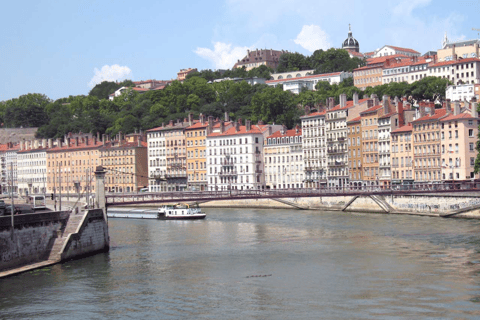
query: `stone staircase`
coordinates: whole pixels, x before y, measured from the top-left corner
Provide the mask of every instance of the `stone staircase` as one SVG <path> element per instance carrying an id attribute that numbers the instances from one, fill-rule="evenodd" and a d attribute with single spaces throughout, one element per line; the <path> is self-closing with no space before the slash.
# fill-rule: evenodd
<path id="1" fill-rule="evenodd" d="M 84 216 L 83 211 L 78 214 L 71 213 L 63 232 L 61 232 L 55 240 L 55 241 L 47 261 L 55 262 L 59 262 L 61 259 L 61 249 L 63 248 L 64 244 L 67 239 L 68 235 L 77 231 L 78 227 L 82 221 Z"/>

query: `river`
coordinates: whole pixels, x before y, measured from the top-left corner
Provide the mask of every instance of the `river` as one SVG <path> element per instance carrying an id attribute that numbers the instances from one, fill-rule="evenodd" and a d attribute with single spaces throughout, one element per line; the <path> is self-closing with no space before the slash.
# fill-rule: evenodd
<path id="1" fill-rule="evenodd" d="M 111 248 L 109 252 L 0 280 L 0 319 L 285 319 L 480 319 L 480 221 L 413 216 L 286 210 L 226 209 L 206 209 L 207 219 L 199 221 L 170 221 L 109 219 Z"/>

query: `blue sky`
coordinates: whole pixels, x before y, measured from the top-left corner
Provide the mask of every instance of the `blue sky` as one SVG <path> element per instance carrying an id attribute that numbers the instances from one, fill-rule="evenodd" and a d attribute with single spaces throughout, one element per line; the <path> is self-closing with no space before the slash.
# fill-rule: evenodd
<path id="1" fill-rule="evenodd" d="M 471 28 L 480 28 L 480 0 L 438 1 L 431 0 L 369 1 L 341 0 L 336 1 L 286 0 L 269 1 L 255 0 L 191 1 L 96 1 L 90 0 L 68 1 L 21 1 L 4 3 L 0 12 L 0 29 L 2 33 L 0 44 L 0 102 L 29 93 L 43 93 L 52 99 L 88 93 L 94 84 L 103 80 L 125 79 L 142 80 L 152 79 L 163 80 L 173 79 L 180 69 L 190 67 L 204 69 L 231 68 L 236 60 L 244 57 L 247 49 L 264 48 L 282 49 L 309 55 L 316 49 L 338 48 L 347 35 L 349 22 L 352 26 L 353 36 L 359 41 L 361 52 L 372 51 L 386 44 L 412 48 L 423 53 L 439 49 L 445 31 L 450 39 L 477 39 L 477 33 Z"/>

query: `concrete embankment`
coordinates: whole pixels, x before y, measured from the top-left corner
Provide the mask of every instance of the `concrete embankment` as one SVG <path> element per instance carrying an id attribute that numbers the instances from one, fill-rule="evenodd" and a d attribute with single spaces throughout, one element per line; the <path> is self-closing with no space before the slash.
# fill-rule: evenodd
<path id="1" fill-rule="evenodd" d="M 96 253 L 109 250 L 109 239 L 107 222 L 102 209 L 96 209 L 77 213 L 61 212 L 52 212 L 18 215 L 14 215 L 14 227 L 12 228 L 10 216 L 0 217 L 0 278 L 19 273 Z"/>
<path id="2" fill-rule="evenodd" d="M 243 208 L 291 208 L 314 210 L 358 212 L 379 213 L 402 214 L 444 217 L 471 218 L 475 218 L 480 219 L 480 194 L 473 193 L 468 195 L 409 195 L 387 196 L 353 196 L 331 197 L 316 197 L 273 199 L 261 199 L 217 201 L 205 202 L 201 204 L 202 207 Z"/>

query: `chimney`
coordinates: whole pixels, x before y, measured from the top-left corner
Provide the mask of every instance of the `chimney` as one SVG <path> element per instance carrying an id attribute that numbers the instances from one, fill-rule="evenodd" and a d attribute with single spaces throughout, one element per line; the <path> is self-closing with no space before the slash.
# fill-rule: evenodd
<path id="1" fill-rule="evenodd" d="M 332 109 L 332 107 L 333 109 L 335 105 L 335 101 L 333 97 L 329 97 L 328 100 L 328 110 Z"/>
<path id="2" fill-rule="evenodd" d="M 121 146 L 122 144 L 122 132 L 120 131 L 118 135 L 118 145 Z"/>
<path id="3" fill-rule="evenodd" d="M 428 103 L 430 110 L 429 108 L 430 114 L 432 117 L 435 113 L 435 104 L 434 102 L 430 102 Z"/>
<path id="4" fill-rule="evenodd" d="M 20 141 L 20 149 L 21 151 L 24 150 L 24 145 L 25 141 Z"/>
<path id="5" fill-rule="evenodd" d="M 375 106 L 379 105 L 379 100 L 377 95 L 376 94 L 372 94 L 371 97 L 371 98 L 373 101 L 373 106 Z"/>
<path id="6" fill-rule="evenodd" d="M 99 141 L 100 139 L 100 134 L 97 130 L 96 140 Z"/>
<path id="7" fill-rule="evenodd" d="M 205 116 L 201 113 L 200 112 L 199 119 L 202 125 L 205 124 Z"/>
<path id="8" fill-rule="evenodd" d="M 304 109 L 305 109 L 305 115 L 311 114 L 310 113 L 310 108 L 307 104 Z"/>
<path id="9" fill-rule="evenodd" d="M 208 118 L 208 127 L 207 134 L 210 134 L 213 130 L 213 118 L 214 117 L 210 116 Z"/>
<path id="10" fill-rule="evenodd" d="M 225 111 L 225 122 L 229 122 L 230 120 L 229 119 L 229 115 L 227 111 Z"/>
<path id="11" fill-rule="evenodd" d="M 341 108 L 346 107 L 347 98 L 346 100 L 346 94 L 342 93 L 344 94 L 340 94 L 340 106 Z"/>
<path id="12" fill-rule="evenodd" d="M 78 146 L 79 144 L 79 137 L 76 137 L 75 140 L 75 146 Z"/>
<path id="13" fill-rule="evenodd" d="M 88 147 L 89 143 L 89 138 L 87 135 L 85 138 L 85 143 Z"/>
<path id="14" fill-rule="evenodd" d="M 399 120 L 399 127 L 403 126 L 405 123 L 404 118 L 404 114 L 403 103 L 402 101 L 398 101 L 396 105 L 396 110 L 398 114 Z"/>
<path id="15" fill-rule="evenodd" d="M 451 113 L 452 111 L 451 104 L 451 100 L 449 99 L 447 99 L 445 105 L 446 103 L 446 109 L 447 113 Z"/>
<path id="16" fill-rule="evenodd" d="M 190 127 L 193 123 L 193 117 L 192 113 L 189 113 L 188 116 L 188 121 Z"/>
<path id="17" fill-rule="evenodd" d="M 456 115 L 460 114 L 460 103 L 459 101 L 455 101 L 454 104 L 454 115 Z"/>
<path id="18" fill-rule="evenodd" d="M 238 121 L 237 121 L 241 127 L 243 125 L 242 118 L 238 118 Z"/>
<path id="19" fill-rule="evenodd" d="M 107 135 L 103 134 L 102 135 L 102 145 L 105 145 L 105 136 Z"/>
<path id="20" fill-rule="evenodd" d="M 47 140 L 46 139 L 42 139 L 42 148 L 46 148 L 47 146 Z"/>
<path id="21" fill-rule="evenodd" d="M 93 139 L 93 144 L 94 146 L 98 144 L 97 143 L 98 140 L 96 136 L 94 136 Z"/>
<path id="22" fill-rule="evenodd" d="M 384 109 L 384 114 L 388 114 L 389 112 L 389 96 L 385 95 L 383 95 L 382 99 L 383 111 Z"/>
<path id="23" fill-rule="evenodd" d="M 455 48 L 455 44 L 453 44 L 452 47 L 452 59 L 455 60 L 456 60 Z"/>
<path id="24" fill-rule="evenodd" d="M 57 137 L 56 142 L 57 147 L 61 148 L 62 146 L 60 138 L 58 138 Z"/>
<path id="25" fill-rule="evenodd" d="M 246 131 L 250 131 L 251 129 L 251 121 L 250 120 L 246 120 Z"/>
<path id="26" fill-rule="evenodd" d="M 173 120 L 170 120 L 169 122 L 169 126 L 173 126 Z"/>
<path id="27" fill-rule="evenodd" d="M 225 125 L 224 121 L 220 121 L 220 133 L 223 133 L 225 130 Z"/>
<path id="28" fill-rule="evenodd" d="M 53 146 L 53 141 L 51 138 L 47 140 L 48 147 L 50 150 Z"/>
<path id="29" fill-rule="evenodd" d="M 281 134 L 284 135 L 285 135 L 287 131 L 287 127 L 284 125 L 282 125 L 282 127 Z"/>
<path id="30" fill-rule="evenodd" d="M 472 99 L 472 105 L 471 114 L 474 118 L 478 118 L 479 114 L 478 116 L 478 105 L 477 101 Z"/>
<path id="31" fill-rule="evenodd" d="M 295 127 L 295 131 L 297 135 L 299 132 L 299 128 L 298 123 Z"/>
<path id="32" fill-rule="evenodd" d="M 357 92 L 354 92 L 353 97 L 353 103 L 355 106 L 358 105 L 359 101 L 359 97 Z"/>
<path id="33" fill-rule="evenodd" d="M 239 130 L 240 124 L 238 121 L 234 123 L 235 128 L 235 132 L 238 132 Z"/>

